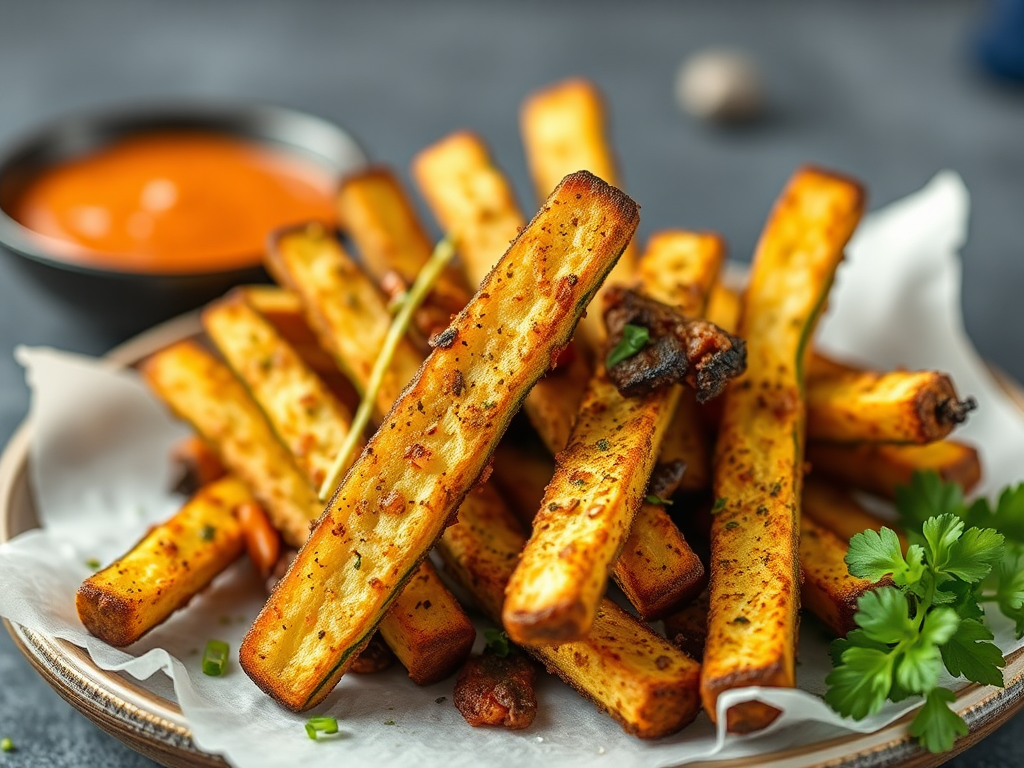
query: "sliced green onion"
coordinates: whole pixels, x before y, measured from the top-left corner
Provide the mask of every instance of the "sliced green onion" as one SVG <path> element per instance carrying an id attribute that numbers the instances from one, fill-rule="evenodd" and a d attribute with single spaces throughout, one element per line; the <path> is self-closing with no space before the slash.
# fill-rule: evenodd
<path id="1" fill-rule="evenodd" d="M 210 640 L 206 645 L 202 661 L 202 669 L 203 673 L 209 676 L 222 676 L 225 671 L 229 654 L 229 647 L 228 643 L 218 640 Z"/>
<path id="2" fill-rule="evenodd" d="M 435 247 L 430 258 L 421 270 L 398 310 L 386 336 L 344 443 L 319 490 L 320 499 L 326 501 L 334 490 L 351 462 L 356 446 L 361 438 L 371 417 L 377 396 L 400 340 L 404 337 L 416 311 L 426 298 L 443 271 L 455 254 L 455 240 L 450 236 L 441 240 Z"/>
<path id="3" fill-rule="evenodd" d="M 317 740 L 320 734 L 328 735 L 338 733 L 338 723 L 336 718 L 327 716 L 316 716 L 309 719 L 305 725 L 306 732 L 310 739 Z"/>
<path id="4" fill-rule="evenodd" d="M 623 328 L 622 339 L 609 353 L 606 359 L 606 368 L 611 368 L 623 361 L 639 353 L 648 343 L 650 339 L 650 333 L 646 327 L 630 324 L 626 324 Z"/>

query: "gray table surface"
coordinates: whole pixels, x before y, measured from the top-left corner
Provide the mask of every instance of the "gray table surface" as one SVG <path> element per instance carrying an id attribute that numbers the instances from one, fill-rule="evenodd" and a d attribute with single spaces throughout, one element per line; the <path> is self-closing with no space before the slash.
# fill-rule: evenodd
<path id="1" fill-rule="evenodd" d="M 162 96 L 226 97 L 279 103 L 317 113 L 349 128 L 377 159 L 404 171 L 415 152 L 453 129 L 467 127 L 483 133 L 526 200 L 530 189 L 517 131 L 517 106 L 525 93 L 573 73 L 592 77 L 605 89 L 614 117 L 614 133 L 627 189 L 642 205 L 641 234 L 676 226 L 719 230 L 728 237 L 733 257 L 747 261 L 770 205 L 793 167 L 808 160 L 847 171 L 867 182 L 873 208 L 917 189 L 941 168 L 959 170 L 972 193 L 971 238 L 963 252 L 966 328 L 985 357 L 1024 381 L 1024 322 L 1018 304 L 1024 279 L 1024 91 L 990 83 L 974 68 L 970 56 L 972 39 L 986 6 L 970 2 L 473 3 L 469 2 L 347 4 L 323 2 L 229 2 L 106 0 L 91 3 L 17 2 L 0 1 L 0 144 L 67 110 Z M 0 638 L 0 736 L 12 736 L 19 751 L 0 756 L 1 766 L 137 766 L 154 765 L 93 726 L 56 696 L 4 638 Z M 86 353 L 101 354 L 127 336 L 128 327 L 113 333 L 63 306 L 0 258 L 0 445 L 27 413 L 28 393 L 11 353 L 16 344 L 45 344 Z M 676 109 L 672 96 L 674 72 L 684 56 L 705 46 L 723 44 L 743 48 L 762 62 L 773 109 L 759 126 L 722 132 L 696 123 Z M 1014 766 L 1024 762 L 1024 749 L 1012 737 L 1022 715 L 951 765 Z"/>

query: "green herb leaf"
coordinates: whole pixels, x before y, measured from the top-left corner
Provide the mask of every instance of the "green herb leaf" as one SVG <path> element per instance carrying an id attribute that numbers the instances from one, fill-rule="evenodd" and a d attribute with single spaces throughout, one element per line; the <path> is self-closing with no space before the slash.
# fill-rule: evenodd
<path id="1" fill-rule="evenodd" d="M 943 662 L 950 674 L 962 677 L 973 682 L 990 685 L 1003 686 L 1003 678 L 1001 670 L 1006 663 L 999 648 L 992 643 L 993 633 L 979 621 L 973 619 L 961 620 L 955 634 L 940 649 Z"/>
<path id="2" fill-rule="evenodd" d="M 949 708 L 948 703 L 955 701 L 955 694 L 946 688 L 934 688 L 928 694 L 924 705 L 918 713 L 908 729 L 911 736 L 918 738 L 921 744 L 932 753 L 948 752 L 952 748 L 956 738 L 968 734 L 968 728 L 963 719 Z"/>
<path id="3" fill-rule="evenodd" d="M 98 571 L 101 566 L 100 560 L 92 558 L 85 561 L 85 565 L 89 568 L 94 571 Z"/>
<path id="4" fill-rule="evenodd" d="M 860 719 L 880 711 L 889 693 L 892 679 L 892 658 L 888 651 L 873 647 L 850 646 L 842 654 L 842 664 L 833 669 L 826 679 L 826 683 L 829 687 L 825 695 L 825 702 L 842 715 Z"/>
<path id="5" fill-rule="evenodd" d="M 882 644 L 894 644 L 906 640 L 912 640 L 918 633 L 917 625 L 909 616 L 910 607 L 906 595 L 895 587 L 883 587 L 863 594 L 857 602 L 858 611 L 855 615 L 855 621 L 866 639 Z"/>
<path id="6" fill-rule="evenodd" d="M 648 343 L 650 339 L 649 331 L 646 327 L 629 324 L 623 326 L 622 340 L 608 353 L 606 360 L 606 368 L 610 368 L 640 352 Z"/>
<path id="7" fill-rule="evenodd" d="M 966 513 L 962 492 L 959 486 L 953 483 L 945 483 L 936 471 L 914 472 L 909 486 L 899 486 L 896 490 L 896 505 L 902 525 L 909 531 L 920 531 L 924 523 L 933 517 L 949 514 L 963 517 Z"/>
<path id="8" fill-rule="evenodd" d="M 662 498 L 656 495 L 645 495 L 645 501 L 650 504 L 655 505 L 665 506 L 672 505 L 674 502 L 671 500 Z"/>
<path id="9" fill-rule="evenodd" d="M 361 569 L 361 564 L 362 560 L 361 555 L 357 550 L 354 554 L 356 555 L 356 559 L 353 567 L 356 571 Z"/>
<path id="10" fill-rule="evenodd" d="M 216 533 L 216 529 L 213 525 L 206 524 L 201 528 L 200 535 L 203 541 L 210 542 L 214 540 Z"/>
<path id="11" fill-rule="evenodd" d="M 868 530 L 852 536 L 845 560 L 852 575 L 873 581 L 878 581 L 890 574 L 898 585 L 905 585 L 919 580 L 922 572 L 923 551 L 919 546 L 913 545 L 908 548 L 907 556 L 904 557 L 898 536 L 893 530 L 883 527 L 880 531 Z"/>
<path id="12" fill-rule="evenodd" d="M 484 631 L 486 641 L 485 650 L 489 651 L 500 658 L 504 658 L 508 657 L 512 650 L 512 645 L 506 632 L 498 629 L 489 628 Z"/>
<path id="13" fill-rule="evenodd" d="M 981 529 L 973 527 L 966 530 L 951 547 L 944 571 L 966 582 L 979 582 L 987 576 L 995 565 L 1002 560 L 1004 552 L 1004 536 L 990 528 Z"/>

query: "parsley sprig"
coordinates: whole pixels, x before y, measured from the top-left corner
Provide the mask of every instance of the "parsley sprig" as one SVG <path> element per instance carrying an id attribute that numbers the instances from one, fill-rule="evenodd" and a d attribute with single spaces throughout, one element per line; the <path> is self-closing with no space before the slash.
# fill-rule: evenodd
<path id="1" fill-rule="evenodd" d="M 947 706 L 956 696 L 937 682 L 944 667 L 951 675 L 982 684 L 1002 685 L 1003 657 L 984 621 L 983 603 L 991 602 L 1016 622 L 1018 637 L 1024 635 L 1024 484 L 1003 492 L 994 508 L 983 498 L 967 506 L 958 485 L 943 482 L 936 473 L 919 473 L 897 493 L 897 510 L 911 542 L 904 554 L 897 534 L 889 528 L 865 531 L 852 537 L 846 560 L 851 575 L 866 579 L 891 582 L 861 596 L 854 619 L 858 628 L 832 644 L 833 670 L 827 678 L 826 702 L 839 713 L 859 720 L 878 712 L 887 700 L 898 701 L 917 694 L 926 698 L 910 727 L 910 733 L 933 754 L 950 750 L 956 738 L 967 733 L 967 723 Z"/>

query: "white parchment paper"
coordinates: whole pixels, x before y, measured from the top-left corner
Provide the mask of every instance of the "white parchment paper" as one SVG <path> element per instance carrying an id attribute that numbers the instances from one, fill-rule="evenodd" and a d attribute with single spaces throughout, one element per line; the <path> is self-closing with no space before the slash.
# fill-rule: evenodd
<path id="1" fill-rule="evenodd" d="M 0 547 L 0 616 L 86 648 L 100 668 L 124 671 L 165 692 L 167 675 L 199 747 L 222 755 L 239 768 L 282 766 L 389 765 L 454 768 L 465 765 L 640 766 L 655 768 L 701 759 L 734 757 L 810 743 L 846 730 L 873 731 L 917 704 L 906 701 L 858 724 L 838 717 L 819 699 L 829 667 L 826 635 L 815 621 L 805 620 L 800 643 L 799 690 L 741 689 L 720 697 L 722 709 L 755 696 L 785 711 L 771 729 L 742 739 L 716 730 L 705 716 L 674 737 L 647 743 L 625 735 L 616 723 L 551 677 L 539 685 L 540 712 L 531 728 L 517 733 L 468 727 L 451 704 L 451 680 L 423 689 L 412 684 L 399 669 L 375 676 L 348 675 L 315 713 L 337 716 L 343 732 L 335 739 L 313 742 L 304 733 L 305 716 L 284 712 L 258 690 L 234 663 L 223 678 L 209 678 L 200 672 L 200 654 L 208 638 L 227 640 L 234 651 L 265 597 L 247 562 L 239 562 L 185 609 L 126 651 L 112 648 L 85 633 L 73 607 L 76 588 L 90 572 L 86 560 L 109 562 L 141 537 L 148 526 L 169 516 L 182 500 L 170 494 L 168 451 L 187 430 L 169 417 L 132 372 L 114 371 L 108 364 L 46 349 L 19 349 L 33 392 L 32 478 L 43 526 Z M 821 328 L 820 345 L 830 352 L 879 367 L 938 368 L 952 373 L 961 393 L 975 396 L 981 405 L 959 436 L 981 448 L 985 470 L 982 491 L 991 492 L 1021 479 L 1020 457 L 1024 457 L 1024 419 L 991 378 L 964 333 L 959 303 L 960 263 L 957 254 L 966 234 L 968 195 L 959 177 L 948 171 L 936 177 L 924 190 L 866 218 L 850 245 Z M 991 616 L 997 643 L 1006 653 L 1020 646 L 1008 621 Z"/>

